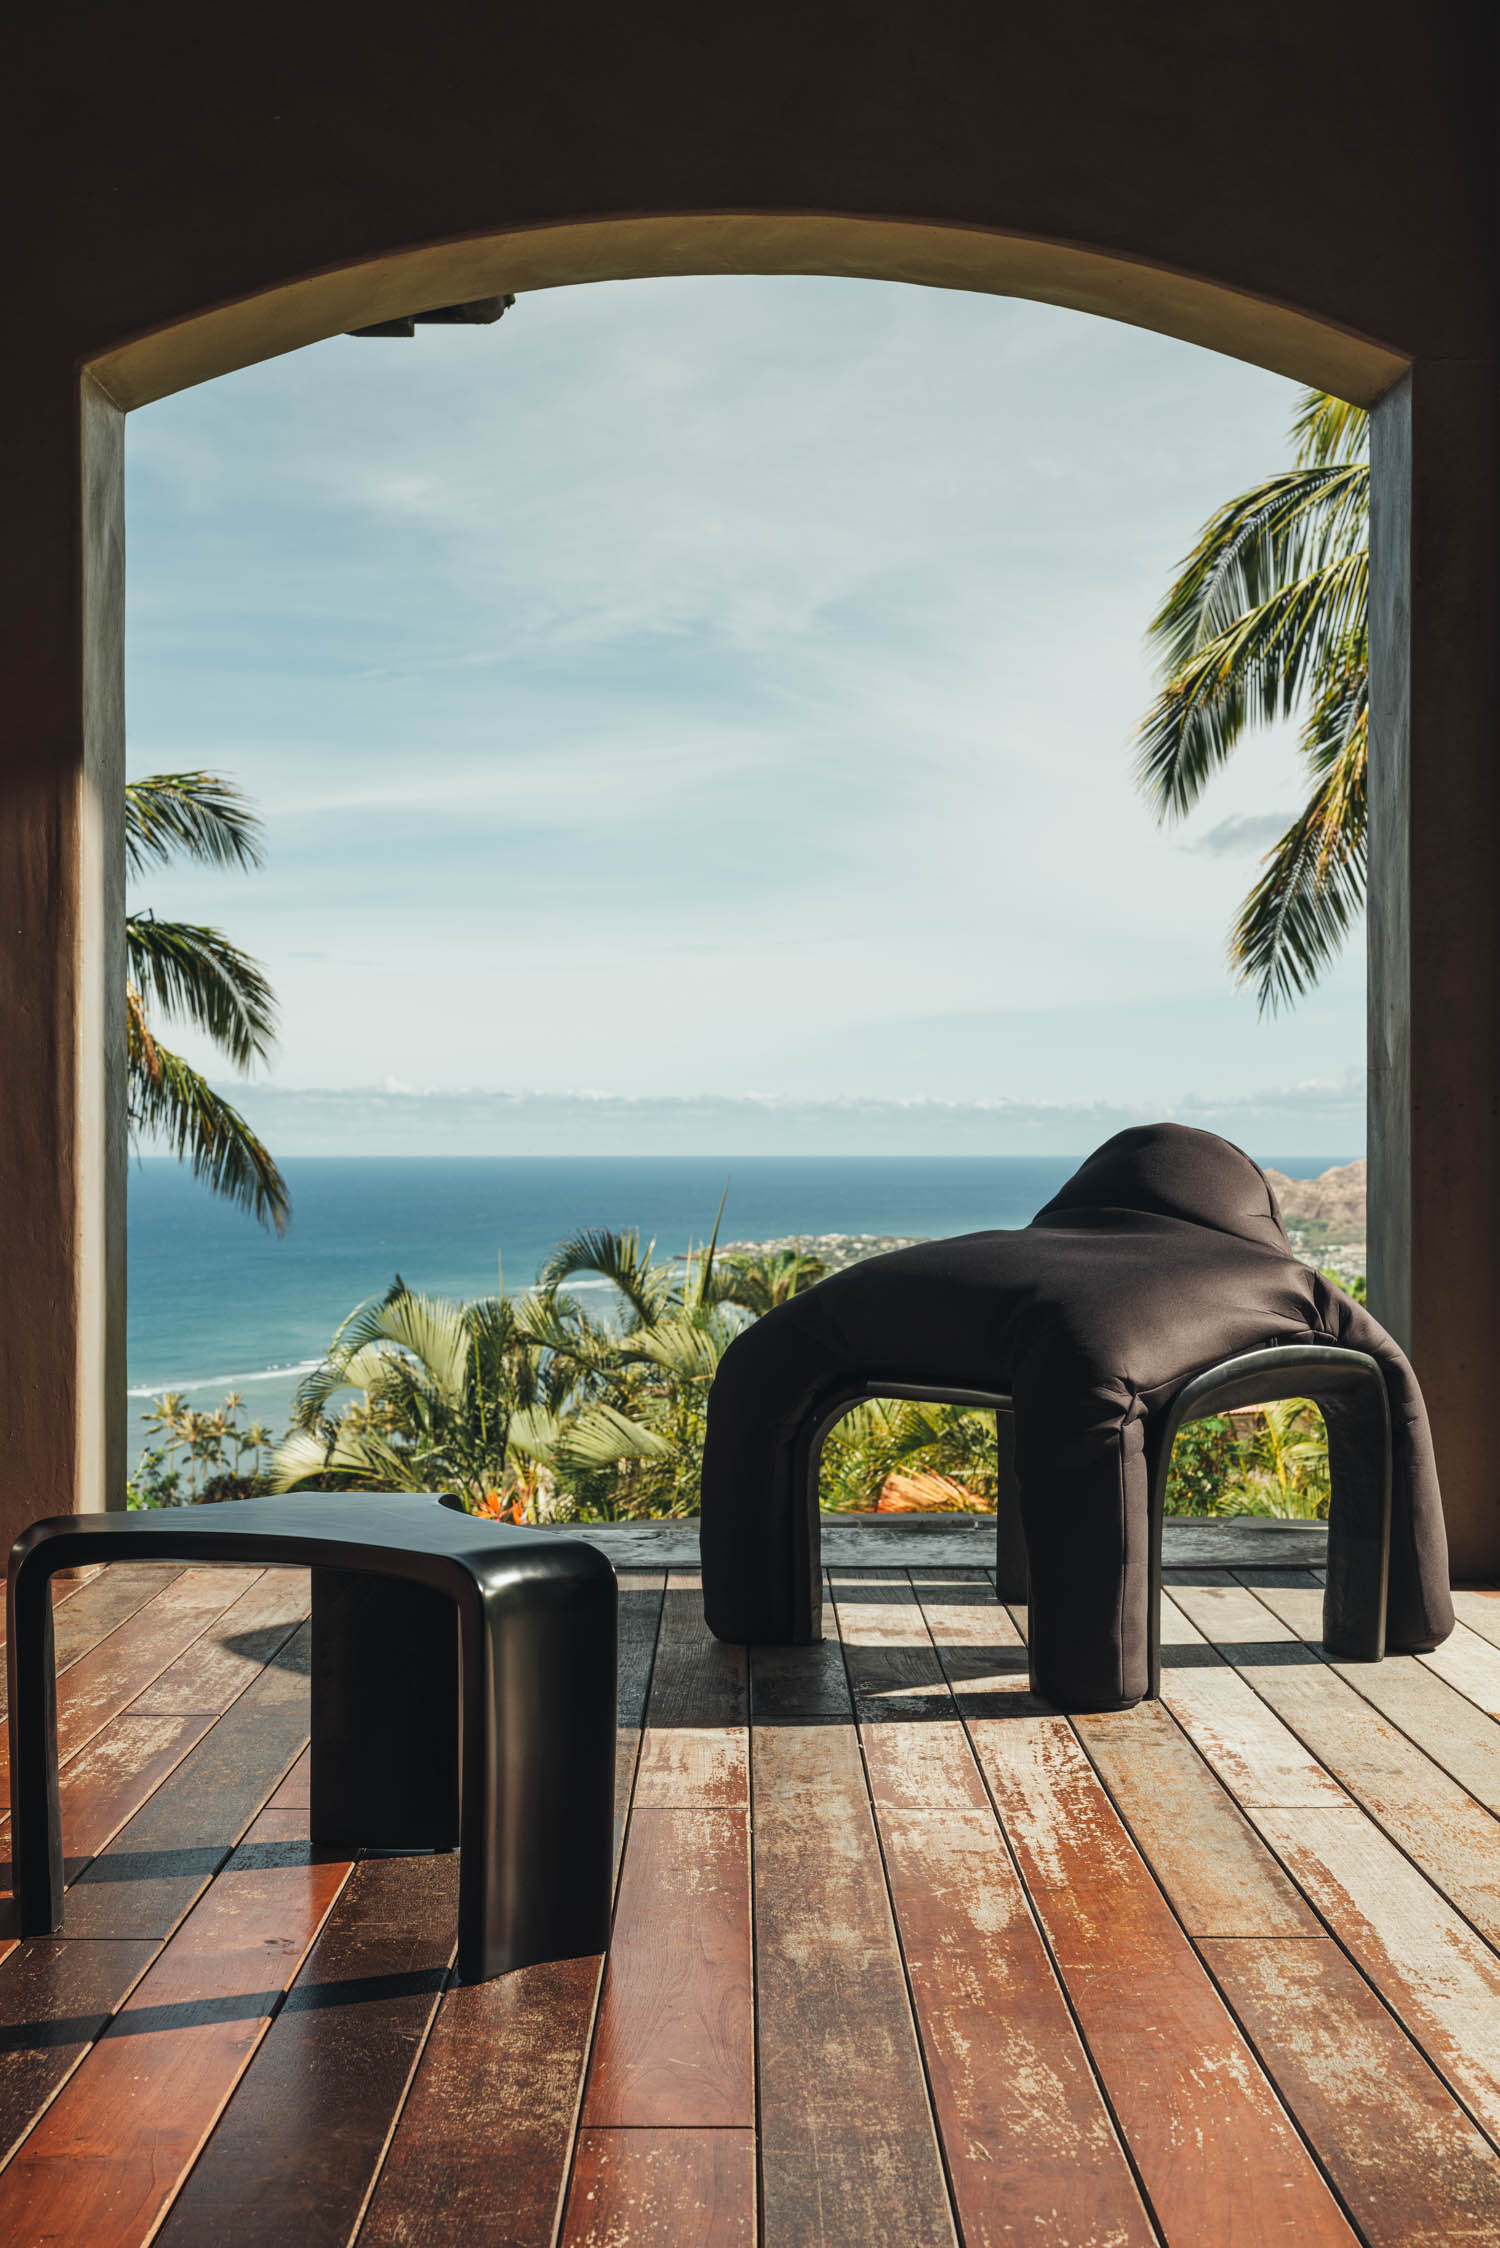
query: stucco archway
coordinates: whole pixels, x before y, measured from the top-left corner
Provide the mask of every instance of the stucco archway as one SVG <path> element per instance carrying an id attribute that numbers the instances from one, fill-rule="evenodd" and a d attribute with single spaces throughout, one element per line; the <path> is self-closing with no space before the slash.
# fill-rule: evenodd
<path id="1" fill-rule="evenodd" d="M 1160 329 L 1371 403 L 1375 410 L 1375 817 L 1371 933 L 1372 1283 L 1384 1316 L 1411 1345 L 1433 1409 L 1459 1569 L 1500 1567 L 1500 1519 L 1490 1462 L 1489 1300 L 1500 1244 L 1500 792 L 1495 785 L 1495 372 L 1489 252 L 1469 215 L 1478 128 L 1430 11 L 1383 0 L 1351 102 L 1346 20 L 1330 0 L 1310 0 L 1293 26 L 1272 0 L 1253 0 L 1229 22 L 1154 0 L 1116 20 L 1077 0 L 1041 20 L 896 8 L 700 19 L 654 0 L 624 28 L 608 11 L 524 22 L 457 0 L 421 49 L 373 44 L 364 15 L 258 19 L 254 42 L 167 4 L 98 31 L 81 61 L 65 24 L 37 22 L 17 63 L 52 94 L 45 142 L 25 143 L 13 295 L 28 311 L 1 377 L 10 516 L 0 575 L 15 728 L 0 852 L 10 1094 L 0 1115 L 0 1269 L 6 1294 L 7 1522 L 117 1497 L 123 1480 L 123 1166 L 119 993 L 123 411 L 339 329 L 496 291 L 658 273 L 803 271 L 854 274 L 1035 297 Z M 1317 145 L 1326 189 L 1308 230 L 1300 158 Z M 1225 150 L 1237 136 L 1257 147 L 1255 200 Z"/>

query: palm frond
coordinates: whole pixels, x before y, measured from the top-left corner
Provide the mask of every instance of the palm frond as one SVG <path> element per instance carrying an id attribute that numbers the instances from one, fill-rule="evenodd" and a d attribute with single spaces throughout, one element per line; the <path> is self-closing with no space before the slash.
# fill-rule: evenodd
<path id="1" fill-rule="evenodd" d="M 1313 466 L 1360 458 L 1368 449 L 1368 411 L 1318 390 L 1309 390 L 1302 395 L 1293 417 L 1291 432 L 1300 465 Z"/>
<path id="2" fill-rule="evenodd" d="M 538 1288 L 552 1294 L 570 1278 L 585 1274 L 601 1277 L 613 1285 L 639 1320 L 650 1325 L 666 1307 L 670 1284 L 667 1273 L 652 1262 L 653 1243 L 643 1248 L 638 1230 L 582 1229 L 560 1243 L 538 1274 Z"/>
<path id="3" fill-rule="evenodd" d="M 201 863 L 252 869 L 262 863 L 262 822 L 238 786 L 216 774 L 195 770 L 150 776 L 126 784 L 126 858 L 131 874 L 181 855 Z"/>
<path id="4" fill-rule="evenodd" d="M 553 1460 L 560 1473 L 595 1470 L 628 1461 L 664 1460 L 671 1457 L 675 1448 L 669 1439 L 603 1402 L 586 1407 L 561 1428 L 553 1448 Z"/>
<path id="5" fill-rule="evenodd" d="M 169 1017 L 186 1019 L 208 1035 L 236 1068 L 246 1069 L 268 1057 L 277 1031 L 273 990 L 257 963 L 213 928 L 159 919 L 144 911 L 127 917 L 128 970 L 135 986 Z"/>
<path id="6" fill-rule="evenodd" d="M 287 1184 L 271 1156 L 245 1119 L 182 1058 L 149 1037 L 137 993 L 127 1012 L 130 1116 L 133 1132 L 161 1139 L 212 1191 L 246 1210 L 279 1233 L 284 1232 L 292 1208 Z"/>
<path id="7" fill-rule="evenodd" d="M 1326 749 L 1340 731 L 1338 751 L 1328 756 L 1309 803 L 1267 857 L 1266 870 L 1242 905 L 1231 939 L 1230 956 L 1241 983 L 1254 989 L 1262 1012 L 1273 1011 L 1303 995 L 1336 955 L 1364 904 L 1366 871 L 1367 765 L 1367 700 L 1362 673 L 1354 682 L 1333 682 L 1308 724 L 1319 727 L 1319 748 Z"/>
<path id="8" fill-rule="evenodd" d="M 271 1490 L 284 1493 L 323 1475 L 338 1475 L 367 1489 L 420 1490 L 432 1488 L 424 1470 L 410 1455 L 372 1431 L 353 1431 L 341 1422 L 330 1432 L 294 1427 L 276 1451 L 270 1467 Z"/>
<path id="9" fill-rule="evenodd" d="M 1292 714 L 1303 695 L 1335 666 L 1352 633 L 1361 628 L 1367 612 L 1368 550 L 1362 548 L 1328 561 L 1312 574 L 1283 586 L 1196 651 L 1173 676 L 1139 727 L 1138 781 L 1161 818 L 1180 816 L 1192 807 L 1213 772 L 1224 763 L 1252 717 L 1270 720 Z"/>
<path id="10" fill-rule="evenodd" d="M 1366 543 L 1369 496 L 1368 465 L 1358 461 L 1281 471 L 1226 503 L 1205 525 L 1148 628 L 1148 640 L 1169 677 L 1244 612 L 1257 607 L 1287 582 L 1315 574 L 1325 562 Z"/>

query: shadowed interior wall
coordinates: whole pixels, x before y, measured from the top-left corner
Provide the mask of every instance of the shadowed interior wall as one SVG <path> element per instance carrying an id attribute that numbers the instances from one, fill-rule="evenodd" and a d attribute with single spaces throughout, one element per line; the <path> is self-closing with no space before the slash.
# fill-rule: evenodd
<path id="1" fill-rule="evenodd" d="M 7 1086 L 0 1112 L 0 1264 L 7 1466 L 0 1535 L 41 1513 L 119 1501 L 121 1466 L 118 1096 L 120 941 L 111 924 L 121 861 L 120 808 L 103 721 L 118 623 L 117 472 L 97 439 L 119 408 L 351 325 L 489 290 L 658 271 L 850 271 L 1050 298 L 1191 337 L 1369 402 L 1410 380 L 1408 436 L 1380 446 L 1380 491 L 1402 569 L 1376 605 L 1387 646 L 1379 692 L 1407 699 L 1379 735 L 1377 878 L 1396 902 L 1375 927 L 1377 1293 L 1429 1386 L 1456 1558 L 1463 1571 L 1500 1568 L 1489 1377 L 1475 1340 L 1488 1330 L 1500 1083 L 1495 1024 L 1496 803 L 1493 168 L 1480 112 L 1491 69 L 1466 8 L 1371 0 L 1358 29 L 1332 0 L 1247 0 L 1232 9 L 1143 0 L 1127 9 L 1063 0 L 1045 11 L 916 0 L 710 10 L 673 0 L 524 12 L 454 0 L 423 16 L 340 1 L 221 14 L 147 2 L 133 11 L 35 11 L 12 40 L 13 121 L 4 142 L 8 332 L 0 374 L 6 513 L 0 588 L 8 698 L 0 867 Z M 97 381 L 85 447 L 84 370 Z"/>

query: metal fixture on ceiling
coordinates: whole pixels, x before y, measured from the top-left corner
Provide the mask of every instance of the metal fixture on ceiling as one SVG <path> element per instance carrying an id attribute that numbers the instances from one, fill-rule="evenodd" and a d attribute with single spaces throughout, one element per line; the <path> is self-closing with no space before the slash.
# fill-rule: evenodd
<path id="1" fill-rule="evenodd" d="M 363 337 L 413 337 L 418 324 L 463 325 L 483 325 L 496 323 L 515 302 L 514 293 L 481 298 L 458 304 L 436 308 L 369 325 L 346 333 Z"/>

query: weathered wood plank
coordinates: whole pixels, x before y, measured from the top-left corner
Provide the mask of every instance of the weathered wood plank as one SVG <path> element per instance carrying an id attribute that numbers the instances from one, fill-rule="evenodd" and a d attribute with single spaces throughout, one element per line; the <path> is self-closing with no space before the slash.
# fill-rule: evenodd
<path id="1" fill-rule="evenodd" d="M 992 1578 L 977 1572 L 965 1579 L 912 1572 L 912 1582 L 922 1603 L 924 1616 L 961 1714 L 966 1717 L 1009 1714 L 1022 1705 L 1039 1712 L 1045 1705 L 1029 1697 L 1026 1644 L 1010 1610 L 996 1600 Z"/>
<path id="2" fill-rule="evenodd" d="M 1471 2122 L 1338 1947 L 1324 1937 L 1308 1942 L 1206 1940 L 1201 1949 L 1233 2009 L 1372 2248 L 1475 2248 L 1500 2238 L 1500 2157 Z"/>
<path id="3" fill-rule="evenodd" d="M 1065 1718 L 976 1720 L 970 1730 L 1083 2033 L 1169 2247 L 1198 2248 L 1206 2242 L 1350 2244 L 1354 2235 L 1115 1813 Z"/>
<path id="4" fill-rule="evenodd" d="M 527 1968 L 488 1983 L 450 1988 L 444 1993 L 359 2238 L 363 2248 L 552 2248 L 572 2140 L 602 1961 L 583 1958 Z"/>
<path id="5" fill-rule="evenodd" d="M 1156 2238 L 991 1810 L 914 1811 L 879 1806 L 877 1818 L 963 2240 L 971 2248 L 1022 2240 L 1064 2248 L 1088 2242 L 1099 2248 L 1144 2248 Z"/>
<path id="6" fill-rule="evenodd" d="M 753 1737 L 757 1975 L 760 2038 L 763 2224 L 765 2248 L 848 2248 L 855 2242 L 901 2241 L 904 2248 L 953 2248 L 954 2230 L 858 1747 L 851 1727 L 817 1721 L 756 1726 Z"/>
<path id="7" fill-rule="evenodd" d="M 1228 1659 L 1217 1651 L 1198 1627 L 1198 1611 L 1189 1616 L 1185 1603 L 1204 1599 L 1195 1588 L 1177 1587 L 1163 1604 L 1162 1700 L 1240 1804 L 1337 1808 L 1349 1802 L 1344 1790 L 1296 1738 Z M 1225 1596 L 1204 1611 L 1208 1628 L 1216 1627 L 1228 1612 L 1230 1630 L 1245 1630 L 1246 1623 L 1228 1602 L 1231 1592 L 1258 1613 L 1249 1618 L 1249 1628 L 1263 1632 L 1260 1641 L 1235 1640 L 1236 1653 L 1248 1645 L 1269 1649 L 1277 1664 L 1305 1664 L 1311 1659 L 1292 1633 L 1239 1586 L 1222 1588 Z"/>
<path id="8" fill-rule="evenodd" d="M 1073 1725 L 1120 1814 L 1191 1937 L 1302 1937 L 1318 1935 L 1321 1925 L 1241 1811 L 1161 1703 L 1143 1703 L 1130 1711 L 1077 1716 Z"/>
<path id="9" fill-rule="evenodd" d="M 1277 1660 L 1248 1667 L 1243 1678 L 1288 1730 L 1401 1847 L 1455 1905 L 1488 1937 L 1500 1940 L 1500 1829 L 1491 1815 L 1337 1673 L 1284 1627 L 1291 1643 L 1276 1649 Z M 1204 1603 L 1193 1621 L 1224 1629 L 1221 1618 Z M 1222 1651 L 1232 1658 L 1238 1650 L 1233 1643 Z M 1179 1592 L 1184 1605 L 1195 1596 Z"/>
<path id="10" fill-rule="evenodd" d="M 585 2123 L 596 2126 L 751 2126 L 755 2107 L 751 1987 L 749 1821 L 745 1809 L 641 1809 L 632 1812 L 584 2112 Z"/>
<path id="11" fill-rule="evenodd" d="M 287 1849 L 284 1863 L 230 1865 L 152 1966 L 0 2174 L 0 2238 L 9 2241 L 76 2240 L 94 2248 L 139 2248 L 161 2218 L 198 2153 L 347 1875 L 348 1865 L 307 1863 L 307 1854 Z"/>
<path id="12" fill-rule="evenodd" d="M 1339 1677 L 1417 1744 L 1420 1749 L 1489 1810 L 1500 1814 L 1500 1725 L 1415 1657 L 1389 1656 L 1379 1664 L 1332 1664 Z M 1255 1587 L 1268 1608 L 1318 1652 L 1321 1645 L 1321 1589 Z"/>
<path id="13" fill-rule="evenodd" d="M 1500 1646 L 1500 1587 L 1464 1587 L 1455 1589 L 1452 1596 L 1456 1615 L 1466 1626 L 1493 1645 Z"/>
<path id="14" fill-rule="evenodd" d="M 1078 2242 L 1144 2245 L 1156 2238 L 1011 1861 L 958 1712 L 942 1676 L 921 1677 L 917 1719 L 860 1703 L 868 1780 L 959 2224 L 967 2248 L 1021 2239 L 1068 2248 Z M 919 1633 L 938 1614 L 954 1667 L 973 1680 L 986 1678 L 996 1604 L 987 1579 L 958 1585 L 913 1574 L 907 1601 L 836 1603 L 852 1673 L 868 1643 L 918 1647 Z"/>
<path id="15" fill-rule="evenodd" d="M 1500 1959 L 1364 1813 L 1352 1806 L 1342 1811 L 1254 1809 L 1250 1816 L 1337 1936 L 1435 2067 L 1492 2137 L 1500 2133 Z"/>
<path id="16" fill-rule="evenodd" d="M 747 1650 L 715 1640 L 704 1626 L 701 1591 L 696 1573 L 670 1575 L 663 1602 L 646 1723 L 657 1728 L 740 1726 L 748 1721 Z"/>
<path id="17" fill-rule="evenodd" d="M 457 1854 L 371 1858 L 354 1867 L 308 1957 L 156 2237 L 161 2248 L 216 2248 L 228 2240 L 252 2248 L 345 2248 L 366 2199 L 438 2002 L 456 1943 L 458 1858 Z"/>
<path id="18" fill-rule="evenodd" d="M 1415 1658 L 1491 1717 L 1500 1716 L 1500 1649 L 1459 1620 L 1450 1639 L 1428 1654 Z"/>
<path id="19" fill-rule="evenodd" d="M 563 2236 L 563 2248 L 692 2248 L 752 2248 L 756 2235 L 754 2138 L 748 2130 L 586 2130 L 581 2134 Z"/>

